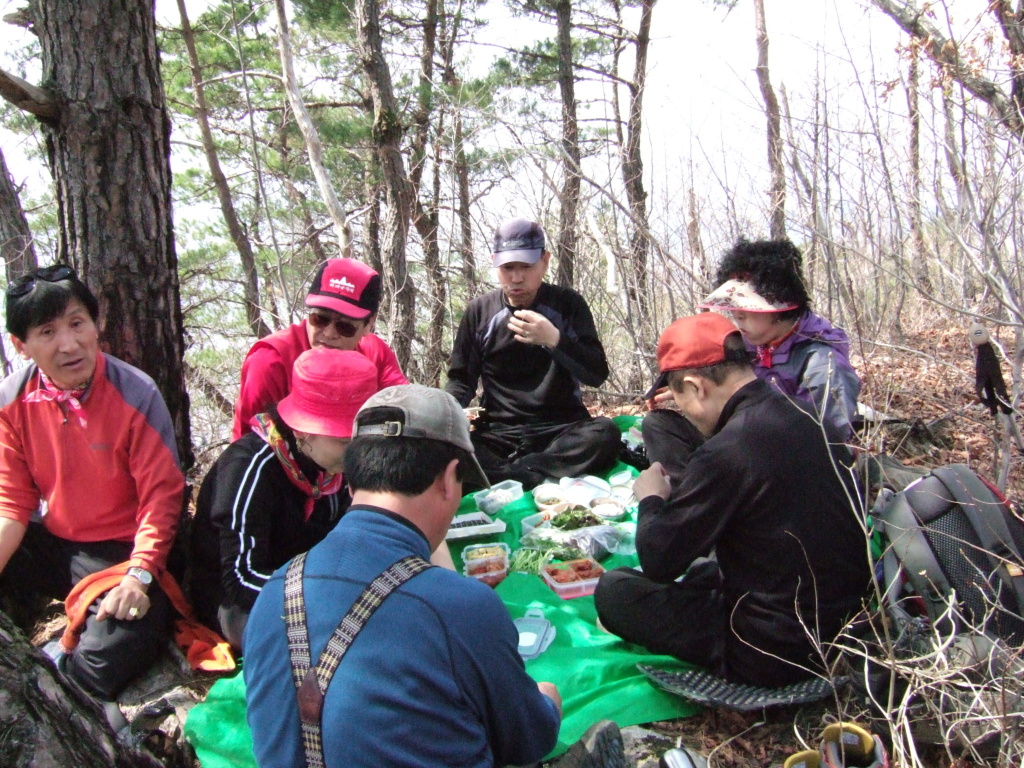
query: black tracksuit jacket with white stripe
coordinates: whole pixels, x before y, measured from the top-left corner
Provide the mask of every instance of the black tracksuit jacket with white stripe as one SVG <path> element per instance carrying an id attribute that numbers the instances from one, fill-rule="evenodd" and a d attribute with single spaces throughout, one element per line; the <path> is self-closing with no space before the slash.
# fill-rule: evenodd
<path id="1" fill-rule="evenodd" d="M 248 433 L 230 445 L 206 475 L 199 493 L 192 533 L 190 597 L 201 621 L 216 628 L 217 607 L 222 604 L 250 610 L 263 585 L 276 569 L 321 541 L 348 509 L 350 499 L 346 489 L 317 501 L 307 521 L 304 514 L 306 496 L 289 479 L 271 447 L 256 433 Z M 316 477 L 317 468 L 307 457 L 299 456 L 299 466 L 307 476 Z"/>

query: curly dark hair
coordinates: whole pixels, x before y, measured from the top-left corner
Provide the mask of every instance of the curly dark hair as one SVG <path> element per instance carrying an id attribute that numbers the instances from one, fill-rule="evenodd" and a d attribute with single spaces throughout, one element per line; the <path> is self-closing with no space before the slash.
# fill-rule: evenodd
<path id="1" fill-rule="evenodd" d="M 796 303 L 796 309 L 779 314 L 780 320 L 799 316 L 809 308 L 810 300 L 802 275 L 802 253 L 789 239 L 752 241 L 741 238 L 732 249 L 725 254 L 720 263 L 716 277 L 716 285 L 720 285 L 731 279 L 749 281 L 758 293 L 771 302 Z"/>

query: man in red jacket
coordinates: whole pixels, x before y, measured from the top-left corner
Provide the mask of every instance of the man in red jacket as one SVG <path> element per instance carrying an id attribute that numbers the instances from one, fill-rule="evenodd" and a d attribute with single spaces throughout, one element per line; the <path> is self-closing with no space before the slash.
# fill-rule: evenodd
<path id="1" fill-rule="evenodd" d="M 339 258 L 329 260 L 321 267 L 313 281 L 306 299 L 310 312 L 306 319 L 256 342 L 249 351 L 242 365 L 239 396 L 235 404 L 231 440 L 235 441 L 249 430 L 251 419 L 285 397 L 290 391 L 293 366 L 300 354 L 316 346 L 358 352 L 373 362 L 378 371 L 378 389 L 408 383 L 391 348 L 373 330 L 381 296 L 381 278 L 377 272 L 356 260 Z"/>
<path id="2" fill-rule="evenodd" d="M 100 571 L 118 568 L 124 577 L 92 605 L 78 646 L 61 662 L 64 672 L 94 697 L 104 702 L 112 725 L 120 716 L 111 700 L 158 656 L 169 638 L 170 606 L 158 583 L 165 568 L 182 509 L 184 478 L 180 471 L 170 415 L 152 379 L 143 372 L 100 351 L 97 325 L 98 301 L 70 267 L 59 265 L 38 270 L 10 283 L 6 291 L 6 323 L 14 348 L 29 364 L 0 382 L 0 595 L 24 608 L 35 594 L 63 600 L 74 585 Z"/>

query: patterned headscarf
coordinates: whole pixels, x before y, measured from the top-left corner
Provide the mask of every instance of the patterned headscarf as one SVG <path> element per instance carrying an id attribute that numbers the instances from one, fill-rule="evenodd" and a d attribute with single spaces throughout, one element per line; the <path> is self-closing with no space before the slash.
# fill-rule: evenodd
<path id="1" fill-rule="evenodd" d="M 343 475 L 326 473 L 320 470 L 315 484 L 310 482 L 298 465 L 296 458 L 292 455 L 287 441 L 267 412 L 254 417 L 252 421 L 253 430 L 270 445 L 292 484 L 306 495 L 304 514 L 307 521 L 312 513 L 315 502 L 320 498 L 334 494 L 340 490 L 343 482 Z"/>

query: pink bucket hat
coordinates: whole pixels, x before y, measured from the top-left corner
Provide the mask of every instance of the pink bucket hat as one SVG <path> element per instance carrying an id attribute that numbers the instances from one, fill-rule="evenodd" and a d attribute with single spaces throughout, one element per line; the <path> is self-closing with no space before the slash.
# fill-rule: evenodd
<path id="1" fill-rule="evenodd" d="M 354 417 L 365 401 L 378 391 L 378 375 L 376 366 L 359 352 L 337 350 L 326 348 L 314 348 L 301 354 L 294 364 L 290 393 L 277 404 L 278 412 L 286 424 L 294 430 L 311 434 L 342 438 L 352 437 Z"/>

